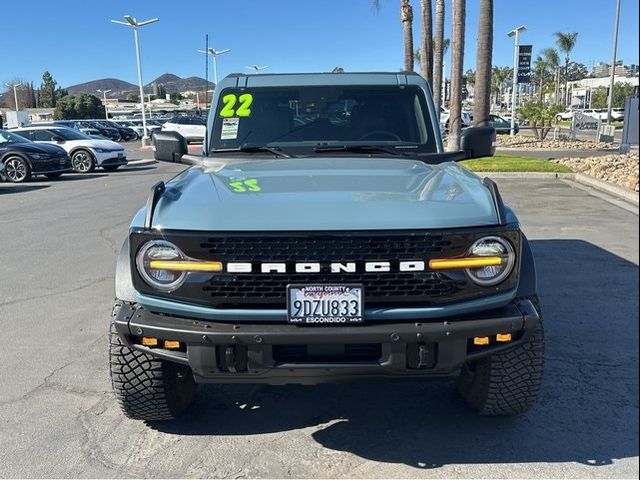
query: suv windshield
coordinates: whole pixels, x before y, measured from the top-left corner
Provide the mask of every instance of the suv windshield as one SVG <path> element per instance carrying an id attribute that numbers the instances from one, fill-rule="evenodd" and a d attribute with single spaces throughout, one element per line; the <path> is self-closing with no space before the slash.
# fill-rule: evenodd
<path id="1" fill-rule="evenodd" d="M 421 89 L 415 86 L 321 86 L 266 87 L 243 89 L 226 89 L 221 92 L 214 120 L 210 150 L 232 150 L 247 146 L 258 146 L 302 148 L 311 150 L 315 147 L 369 145 L 383 145 L 390 148 L 399 147 L 409 148 L 422 153 L 437 151 L 437 146 L 430 124 L 426 99 Z"/>
<path id="2" fill-rule="evenodd" d="M 14 144 L 19 143 L 31 143 L 31 141 L 19 135 L 15 134 L 5 131 L 0 130 L 0 145 Z"/>

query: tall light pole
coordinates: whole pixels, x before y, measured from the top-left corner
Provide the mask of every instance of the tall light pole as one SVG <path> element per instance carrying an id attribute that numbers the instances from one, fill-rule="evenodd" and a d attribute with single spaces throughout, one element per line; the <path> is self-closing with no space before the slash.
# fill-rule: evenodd
<path id="1" fill-rule="evenodd" d="M 514 61 L 513 68 L 512 93 L 511 108 L 511 113 L 510 136 L 515 136 L 515 123 L 517 84 L 518 61 L 519 45 L 519 38 L 520 32 L 526 31 L 527 27 L 523 25 L 508 32 L 508 37 L 515 37 Z"/>
<path id="2" fill-rule="evenodd" d="M 105 110 L 105 119 L 107 120 L 110 118 L 108 117 L 107 100 L 106 95 L 112 90 L 110 89 L 106 90 L 102 90 L 98 89 L 96 91 L 103 94 L 103 102 Z"/>
<path id="3" fill-rule="evenodd" d="M 198 52 L 210 55 L 212 57 L 214 70 L 214 82 L 217 88 L 218 80 L 217 61 L 217 57 L 221 55 L 230 51 L 230 49 L 216 50 L 209 47 L 207 51 L 203 50 L 198 50 Z"/>
<path id="4" fill-rule="evenodd" d="M 612 118 L 611 120 L 611 115 L 613 106 L 614 88 L 615 80 L 616 60 L 617 54 L 618 34 L 620 13 L 621 5 L 621 1 L 617 0 L 615 21 L 614 32 L 613 45 L 612 60 L 610 76 L 610 85 L 609 89 L 608 104 L 607 121 L 610 125 Z"/>
<path id="5" fill-rule="evenodd" d="M 17 91 L 17 87 L 22 85 L 22 83 L 12 83 L 14 84 L 5 83 L 6 86 L 13 89 L 14 94 L 15 110 L 17 112 L 19 111 L 18 102 Z"/>
<path id="6" fill-rule="evenodd" d="M 157 22 L 160 19 L 156 18 L 140 22 L 128 15 L 124 15 L 125 22 L 115 20 L 111 20 L 111 22 L 122 25 L 132 27 L 134 31 L 134 37 L 136 52 L 137 65 L 139 89 L 143 126 L 142 146 L 148 145 L 149 138 L 146 123 L 146 118 L 144 100 L 144 91 L 142 79 L 142 71 L 138 33 L 138 29 L 146 25 Z"/>

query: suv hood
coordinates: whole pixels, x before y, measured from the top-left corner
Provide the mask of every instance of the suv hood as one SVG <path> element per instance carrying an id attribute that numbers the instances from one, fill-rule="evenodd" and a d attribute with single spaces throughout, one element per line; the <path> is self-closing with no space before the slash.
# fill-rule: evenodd
<path id="1" fill-rule="evenodd" d="M 190 168 L 170 181 L 154 212 L 154 227 L 169 229 L 229 231 L 375 230 L 448 228 L 493 225 L 499 223 L 491 194 L 478 177 L 455 163 L 430 165 L 414 160 L 377 157 L 369 158 L 339 157 L 333 156 L 323 157 L 247 160 L 206 160 L 204 165 Z M 144 208 L 134 220 L 134 226 L 143 226 Z"/>
<path id="2" fill-rule="evenodd" d="M 124 147 L 120 144 L 116 142 L 109 140 L 101 140 L 93 139 L 90 141 L 85 141 L 86 145 L 92 148 L 98 148 L 108 150 L 124 150 Z"/>

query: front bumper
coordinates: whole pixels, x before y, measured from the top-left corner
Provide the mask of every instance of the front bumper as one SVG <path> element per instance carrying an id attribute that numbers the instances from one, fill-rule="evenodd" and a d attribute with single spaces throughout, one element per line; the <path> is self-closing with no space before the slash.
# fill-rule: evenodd
<path id="1" fill-rule="evenodd" d="M 127 165 L 128 163 L 126 156 L 118 156 L 117 152 L 115 153 L 112 152 L 108 153 L 100 153 L 96 155 L 97 165 L 101 167 L 106 166 Z"/>
<path id="2" fill-rule="evenodd" d="M 514 347 L 526 341 L 534 326 L 541 320 L 532 302 L 526 299 L 518 299 L 500 309 L 438 321 L 417 321 L 398 323 L 379 323 L 348 327 L 339 326 L 333 327 L 322 326 L 302 327 L 297 325 L 265 323 L 257 324 L 212 322 L 152 312 L 138 304 L 127 303 L 117 311 L 114 320 L 117 332 L 123 341 L 132 348 L 162 359 L 190 366 L 197 382 L 228 383 L 310 384 L 376 378 L 401 379 L 456 376 L 465 362 Z M 164 340 L 178 340 L 181 346 L 180 351 L 146 347 L 140 344 L 142 336 Z M 511 333 L 513 340 L 507 343 L 494 342 L 482 347 L 473 346 L 473 337 L 494 337 L 500 333 Z"/>

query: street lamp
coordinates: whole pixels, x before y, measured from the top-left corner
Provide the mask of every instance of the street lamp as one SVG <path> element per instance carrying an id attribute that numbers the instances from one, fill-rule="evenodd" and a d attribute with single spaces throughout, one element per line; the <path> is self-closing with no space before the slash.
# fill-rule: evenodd
<path id="1" fill-rule="evenodd" d="M 609 125 L 612 119 L 611 117 L 613 102 L 615 80 L 616 60 L 617 54 L 618 34 L 621 4 L 620 0 L 617 0 L 614 33 L 612 59 L 611 69 L 610 76 L 610 84 L 608 100 L 607 121 Z"/>
<path id="2" fill-rule="evenodd" d="M 142 80 L 142 72 L 139 43 L 138 34 L 138 29 L 143 26 L 157 22 L 160 19 L 156 18 L 140 22 L 128 15 L 124 15 L 125 22 L 115 20 L 111 20 L 112 23 L 133 27 L 134 33 L 134 37 L 136 52 L 137 65 L 139 89 L 140 96 L 143 128 L 142 146 L 147 146 L 149 138 L 147 134 L 146 119 L 144 101 L 144 90 Z"/>
<path id="3" fill-rule="evenodd" d="M 14 84 L 5 83 L 6 87 L 13 88 L 15 105 L 15 111 L 17 112 L 19 111 L 17 93 L 17 87 L 22 85 L 22 83 L 12 83 Z"/>
<path id="4" fill-rule="evenodd" d="M 110 89 L 106 90 L 102 90 L 98 89 L 96 91 L 103 94 L 103 102 L 105 110 L 105 119 L 107 120 L 110 118 L 108 117 L 107 100 L 106 95 L 112 90 Z"/>
<path id="5" fill-rule="evenodd" d="M 214 72 L 214 80 L 216 87 L 218 83 L 217 62 L 217 56 L 221 55 L 230 51 L 230 49 L 216 50 L 212 48 L 208 48 L 208 50 L 198 50 L 198 52 L 206 54 L 211 55 L 213 60 Z"/>
<path id="6" fill-rule="evenodd" d="M 507 34 L 510 38 L 515 36 L 514 64 L 513 70 L 511 112 L 510 136 L 512 137 L 515 136 L 515 121 L 516 99 L 517 78 L 518 66 L 518 62 L 519 38 L 520 32 L 523 32 L 527 30 L 527 27 L 523 25 L 512 30 Z"/>
<path id="7" fill-rule="evenodd" d="M 262 70 L 269 68 L 269 65 L 263 66 L 255 65 L 250 66 L 244 67 L 247 69 L 252 70 L 257 73 Z"/>

